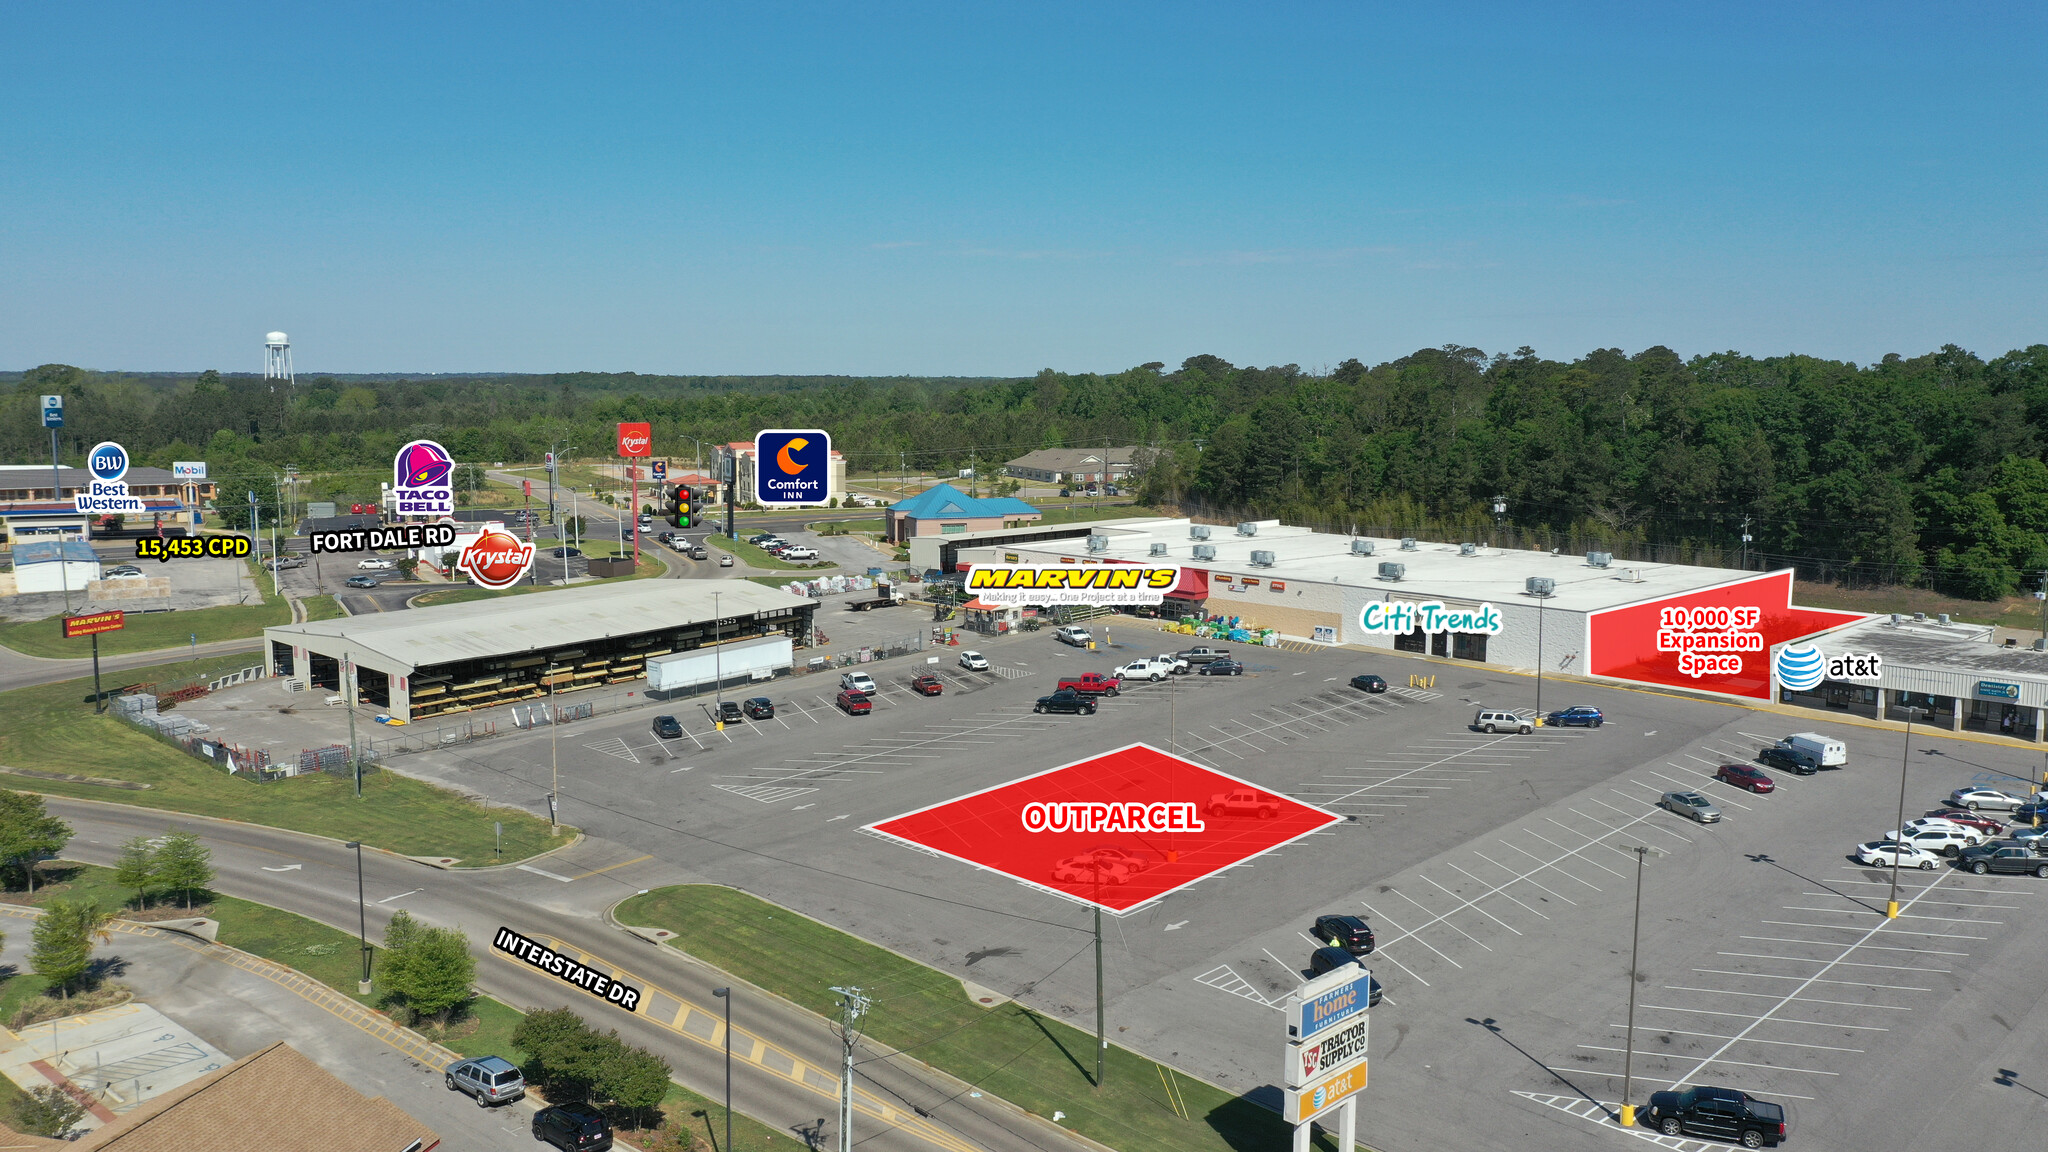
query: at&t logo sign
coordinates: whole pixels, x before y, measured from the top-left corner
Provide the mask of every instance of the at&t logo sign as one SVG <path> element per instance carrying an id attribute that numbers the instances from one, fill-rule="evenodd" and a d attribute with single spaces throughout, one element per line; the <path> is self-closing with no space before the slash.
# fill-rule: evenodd
<path id="1" fill-rule="evenodd" d="M 1827 661 L 1818 648 L 1810 644 L 1791 644 L 1781 649 L 1774 664 L 1779 683 L 1791 691 L 1809 691 L 1817 686 L 1826 678 Z"/>

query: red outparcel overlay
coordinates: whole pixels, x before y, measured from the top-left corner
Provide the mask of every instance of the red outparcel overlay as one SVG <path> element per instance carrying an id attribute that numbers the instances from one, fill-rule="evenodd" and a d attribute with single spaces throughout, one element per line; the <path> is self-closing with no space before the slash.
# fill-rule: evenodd
<path id="1" fill-rule="evenodd" d="M 1126 911 L 1341 821 L 1343 817 L 1143 744 L 1135 744 L 870 825 L 867 830 L 1113 912 Z"/>

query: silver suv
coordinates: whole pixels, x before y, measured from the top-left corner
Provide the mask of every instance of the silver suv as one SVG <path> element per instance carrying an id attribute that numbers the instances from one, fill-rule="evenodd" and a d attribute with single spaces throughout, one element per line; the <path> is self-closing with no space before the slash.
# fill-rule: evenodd
<path id="1" fill-rule="evenodd" d="M 472 1096 L 480 1108 L 519 1100 L 526 1093 L 522 1074 L 513 1064 L 497 1055 L 459 1061 L 448 1068 L 444 1077 L 447 1088 Z"/>
<path id="2" fill-rule="evenodd" d="M 1471 727 L 1487 733 L 1505 731 L 1528 734 L 1534 731 L 1532 722 L 1507 711 L 1482 709 L 1477 712 Z"/>

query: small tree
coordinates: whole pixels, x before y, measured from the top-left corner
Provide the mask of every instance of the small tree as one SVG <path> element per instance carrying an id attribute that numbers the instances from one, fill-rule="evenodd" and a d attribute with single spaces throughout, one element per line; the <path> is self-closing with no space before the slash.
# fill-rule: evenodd
<path id="1" fill-rule="evenodd" d="M 383 967 L 385 988 L 417 1016 L 436 1016 L 445 1023 L 453 1009 L 471 1000 L 476 967 L 466 934 L 458 930 L 425 926 L 403 911 L 395 915 L 385 935 L 386 956 Z"/>
<path id="2" fill-rule="evenodd" d="M 29 959 L 31 969 L 51 982 L 67 1000 L 70 988 L 89 968 L 94 942 L 111 939 L 104 927 L 113 915 L 94 902 L 57 899 L 50 902 L 36 922 L 32 932 L 33 943 Z"/>
<path id="3" fill-rule="evenodd" d="M 48 815 L 43 797 L 0 788 L 0 861 L 20 872 L 29 891 L 34 892 L 34 871 L 37 861 L 60 853 L 72 835 L 72 829 L 64 821 Z"/>
<path id="4" fill-rule="evenodd" d="M 32 1089 L 16 1101 L 13 1110 L 13 1126 L 24 1133 L 54 1139 L 66 1132 L 84 1116 L 87 1108 L 57 1086 L 48 1085 Z"/>
<path id="5" fill-rule="evenodd" d="M 122 844 L 115 867 L 115 879 L 118 884 L 137 889 L 139 899 L 143 907 L 149 907 L 151 893 L 157 888 L 156 849 L 148 837 L 136 837 Z"/>
<path id="6" fill-rule="evenodd" d="M 215 876 L 210 864 L 210 851 L 195 833 L 188 832 L 171 832 L 163 838 L 155 853 L 154 879 L 158 888 L 183 892 L 186 910 L 190 910 L 192 892 L 208 888 Z"/>
<path id="7" fill-rule="evenodd" d="M 670 1083 L 671 1069 L 665 1061 L 645 1049 L 623 1046 L 608 1058 L 599 1070 L 597 1089 L 615 1104 L 632 1110 L 634 1128 L 643 1127 L 646 1111 L 658 1105 L 666 1095 Z"/>

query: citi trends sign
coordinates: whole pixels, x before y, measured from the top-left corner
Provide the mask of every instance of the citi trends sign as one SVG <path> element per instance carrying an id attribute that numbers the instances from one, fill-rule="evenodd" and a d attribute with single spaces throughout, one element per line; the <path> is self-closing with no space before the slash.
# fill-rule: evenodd
<path id="1" fill-rule="evenodd" d="M 472 581 L 482 587 L 495 590 L 505 589 L 518 582 L 530 569 L 536 553 L 536 545 L 521 540 L 502 528 L 492 527 L 482 532 L 458 554 L 454 567 L 468 574 Z"/>
<path id="2" fill-rule="evenodd" d="M 130 463 L 129 455 L 119 443 L 109 441 L 96 444 L 87 457 L 87 469 L 91 477 L 86 490 L 75 494 L 75 509 L 83 513 L 138 513 L 146 511 L 142 501 L 129 495 L 124 478 Z"/>
<path id="3" fill-rule="evenodd" d="M 765 430 L 757 433 L 755 444 L 755 501 L 763 506 L 800 506 L 825 504 L 830 497 L 830 437 L 823 430 Z"/>
<path id="4" fill-rule="evenodd" d="M 1109 565 L 975 565 L 968 574 L 965 589 L 990 605 L 1023 606 L 1159 604 L 1178 583 L 1181 571 L 1177 566 Z"/>
<path id="5" fill-rule="evenodd" d="M 416 440 L 400 448 L 394 460 L 394 484 L 395 512 L 400 515 L 450 515 L 454 512 L 453 461 L 447 450 L 433 440 Z"/>
<path id="6" fill-rule="evenodd" d="M 1362 630 L 1370 634 L 1409 635 L 1418 629 L 1429 634 L 1456 632 L 1496 635 L 1502 630 L 1499 610 L 1488 602 L 1469 609 L 1449 609 L 1441 602 L 1371 601 L 1361 610 L 1360 623 Z"/>

